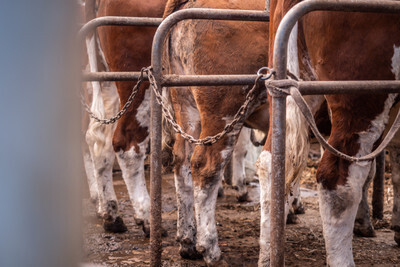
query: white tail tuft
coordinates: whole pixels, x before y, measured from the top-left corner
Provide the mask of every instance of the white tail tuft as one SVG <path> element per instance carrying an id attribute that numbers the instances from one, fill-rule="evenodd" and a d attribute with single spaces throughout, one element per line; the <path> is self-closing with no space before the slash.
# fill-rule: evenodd
<path id="1" fill-rule="evenodd" d="M 98 122 L 91 118 L 86 135 L 86 139 L 88 144 L 93 146 L 93 150 L 95 155 L 96 156 L 100 155 L 105 145 L 105 137 L 104 132 L 106 126 Z M 101 87 L 100 82 L 95 81 L 91 82 L 93 90 L 93 97 L 91 107 L 91 111 L 96 117 L 104 119 L 105 117 L 105 108 L 101 92 Z M 95 35 L 91 35 L 93 36 L 87 38 L 86 41 L 87 52 L 89 61 L 90 71 L 93 72 L 98 72 L 98 67 L 97 60 Z"/>

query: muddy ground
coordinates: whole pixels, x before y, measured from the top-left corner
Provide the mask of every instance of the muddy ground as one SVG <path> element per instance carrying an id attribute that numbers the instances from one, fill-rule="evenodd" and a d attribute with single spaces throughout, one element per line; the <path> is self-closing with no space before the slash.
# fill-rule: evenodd
<path id="1" fill-rule="evenodd" d="M 136 225 L 133 219 L 132 207 L 120 172 L 116 172 L 114 176 L 114 184 L 123 218 L 128 228 L 128 232 L 120 234 L 105 233 L 102 227 L 100 218 L 96 218 L 94 205 L 84 198 L 84 244 L 83 259 L 84 263 L 95 263 L 105 266 L 149 266 L 149 239 L 145 237 L 140 227 Z M 258 246 L 260 209 L 258 201 L 259 184 L 253 181 L 248 187 L 253 201 L 244 203 L 237 203 L 235 196 L 235 191 L 225 185 L 225 196 L 218 199 L 217 216 L 217 226 L 219 237 L 219 244 L 224 257 L 231 266 L 256 266 L 258 257 L 259 245 Z M 286 232 L 286 266 L 326 266 L 326 259 L 321 222 L 319 214 L 315 180 L 316 162 L 310 160 L 307 169 L 304 173 L 302 181 L 303 202 L 307 212 L 299 217 L 299 224 L 287 225 Z M 393 240 L 393 233 L 390 229 L 390 221 L 393 198 L 392 189 L 390 183 L 390 173 L 386 173 L 385 202 L 385 209 L 384 220 L 374 221 L 377 237 L 371 238 L 354 237 L 353 246 L 355 262 L 359 266 L 400 266 L 400 249 Z M 174 183 L 172 174 L 165 174 L 163 178 L 163 226 L 168 232 L 168 236 L 163 239 L 163 252 L 162 257 L 164 266 L 206 266 L 202 260 L 192 261 L 180 259 L 178 250 L 179 246 L 175 240 L 176 230 L 176 211 Z"/>

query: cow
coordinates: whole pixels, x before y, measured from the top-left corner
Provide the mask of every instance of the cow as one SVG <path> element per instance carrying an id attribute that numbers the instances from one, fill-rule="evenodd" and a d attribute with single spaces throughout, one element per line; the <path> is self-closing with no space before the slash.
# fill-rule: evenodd
<path id="1" fill-rule="evenodd" d="M 127 230 L 118 210 L 118 205 L 112 182 L 112 170 L 114 159 L 116 154 L 134 211 L 134 217 L 137 224 L 142 226 L 145 233 L 149 234 L 150 200 L 146 185 L 144 173 L 144 163 L 149 137 L 149 96 L 148 83 L 144 83 L 134 99 L 132 104 L 118 122 L 116 126 L 102 125 L 91 118 L 86 136 L 88 148 L 84 154 L 85 164 L 92 198 L 98 200 L 98 213 L 103 219 L 103 226 L 106 231 L 115 232 L 122 232 Z M 110 27 L 99 28 L 97 34 L 88 36 L 86 40 L 91 71 L 98 71 L 98 63 L 104 65 L 104 70 L 117 71 L 136 71 L 150 64 L 151 44 L 156 29 L 152 27 Z M 86 21 L 99 16 L 124 16 L 147 17 L 161 17 L 163 12 L 166 1 L 162 0 L 143 2 L 136 0 L 123 1 L 119 0 L 98 0 L 97 15 L 95 11 L 96 0 L 86 0 Z M 114 115 L 126 102 L 131 92 L 134 82 L 112 82 L 104 83 L 92 82 L 93 88 L 93 99 L 90 110 L 97 116 L 103 118 Z"/>
<path id="2" fill-rule="evenodd" d="M 113 232 L 122 232 L 127 230 L 122 218 L 119 213 L 117 200 L 112 183 L 112 170 L 114 159 L 116 154 L 134 209 L 134 216 L 137 223 L 142 225 L 145 233 L 149 235 L 149 213 L 150 201 L 144 176 L 144 159 L 148 144 L 149 106 L 149 93 L 146 82 L 127 112 L 116 124 L 103 125 L 92 119 L 85 113 L 82 127 L 86 132 L 86 141 L 82 145 L 85 168 L 88 180 L 91 199 L 98 204 L 98 215 L 103 218 L 103 226 L 106 231 Z M 155 29 L 146 27 L 106 27 L 98 30 L 98 34 L 89 36 L 86 41 L 87 52 L 89 60 L 86 71 L 134 71 L 146 66 L 150 65 L 151 44 Z M 125 104 L 133 86 L 134 82 L 92 82 L 85 85 L 85 102 L 91 103 L 91 112 L 99 118 L 110 118 Z M 162 17 L 166 0 L 160 0 L 149 3 L 143 3 L 136 0 L 125 1 L 111 0 L 99 0 L 97 9 L 95 1 L 89 0 L 85 4 L 86 22 L 98 16 L 131 16 Z M 241 141 L 235 149 L 233 160 L 232 186 L 238 190 L 237 197 L 240 202 L 248 200 L 245 182 L 245 157 L 248 152 L 255 153 L 254 149 L 246 142 L 250 137 L 250 130 L 244 130 L 240 136 Z M 170 132 L 164 131 L 163 141 L 170 137 Z M 170 139 L 162 144 L 173 143 L 174 139 Z"/>
<path id="3" fill-rule="evenodd" d="M 298 59 L 298 54 L 302 64 L 310 66 L 317 79 L 322 81 L 337 80 L 391 80 L 400 78 L 400 41 L 400 15 L 332 12 L 314 12 L 305 16 L 294 28 L 289 39 L 288 67 L 289 71 L 299 76 Z M 327 254 L 327 265 L 332 266 L 354 266 L 352 251 L 352 237 L 354 221 L 362 196 L 363 187 L 371 170 L 372 162 L 352 162 L 337 157 L 326 150 L 317 171 L 317 179 L 319 191 L 320 210 Z M 326 95 L 332 122 L 332 127 L 329 142 L 333 147 L 351 156 L 363 156 L 371 152 L 379 142 L 388 120 L 390 110 L 397 100 L 397 94 L 362 95 Z M 269 66 L 273 67 L 271 52 L 278 26 L 284 14 L 299 1 L 293 0 L 271 0 L 269 51 L 270 51 Z M 265 197 L 261 202 L 262 212 L 259 266 L 267 266 L 269 261 L 269 194 L 267 189 Z M 262 169 L 258 174 L 266 190 L 269 186 L 271 171 L 271 132 L 259 158 L 259 164 Z M 301 128 L 292 129 L 287 127 L 287 136 L 302 138 Z M 302 155 L 301 151 L 288 147 L 287 154 L 289 159 Z M 292 98 L 287 98 L 287 112 L 297 108 Z M 398 219 L 392 220 L 395 236 L 398 242 Z M 298 112 L 299 126 L 305 127 L 305 118 Z M 289 162 L 287 172 L 291 172 L 298 167 Z M 286 211 L 290 205 L 290 197 L 286 201 Z M 394 188 L 398 187 L 396 177 Z"/>
<path id="4" fill-rule="evenodd" d="M 174 147 L 175 163 L 174 171 L 178 202 L 177 240 L 180 244 L 180 255 L 185 258 L 195 258 L 202 256 L 208 265 L 216 265 L 224 262 L 219 248 L 215 220 L 215 207 L 219 182 L 223 171 L 231 156 L 239 134 L 243 125 L 257 129 L 267 134 L 269 127 L 268 104 L 265 86 L 255 88 L 255 98 L 243 120 L 236 124 L 233 130 L 214 144 L 210 146 L 199 145 L 195 146 L 185 141 L 183 137 L 177 135 Z M 262 22 L 193 21 L 189 20 L 181 22 L 172 29 L 165 50 L 165 70 L 171 74 L 252 74 L 268 63 L 268 23 Z M 231 120 L 244 101 L 250 86 L 224 86 L 210 87 L 172 87 L 170 91 L 171 101 L 176 117 L 177 123 L 188 133 L 196 138 L 201 138 L 214 135 L 222 131 Z M 211 8 L 264 10 L 265 1 L 253 0 L 244 2 L 239 0 L 219 1 L 202 0 L 190 1 L 169 0 L 166 6 L 164 17 L 180 9 L 189 8 Z M 298 157 L 299 170 L 290 174 L 296 182 L 290 195 L 295 199 L 299 184 L 297 179 L 305 165 L 305 158 Z M 303 153 L 307 156 L 307 133 L 303 138 L 292 141 L 292 147 L 302 147 Z M 323 96 L 309 102 L 315 112 L 323 102 Z M 294 128 L 299 127 L 294 119 L 291 125 Z M 191 212 L 195 206 L 195 215 Z M 308 131 L 306 126 L 303 131 Z M 262 181 L 260 186 L 265 186 Z"/>

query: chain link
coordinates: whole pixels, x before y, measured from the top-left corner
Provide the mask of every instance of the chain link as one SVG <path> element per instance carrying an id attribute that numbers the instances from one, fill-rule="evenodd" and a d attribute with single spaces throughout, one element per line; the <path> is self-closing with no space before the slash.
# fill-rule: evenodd
<path id="1" fill-rule="evenodd" d="M 246 100 L 236 113 L 233 120 L 228 124 L 224 127 L 223 131 L 213 136 L 208 136 L 201 139 L 197 139 L 185 132 L 177 122 L 164 101 L 157 83 L 152 73 L 152 68 L 150 67 L 146 69 L 146 70 L 150 83 L 156 97 L 157 103 L 161 106 L 163 115 L 173 128 L 175 132 L 180 134 L 184 139 L 193 144 L 200 145 L 210 145 L 214 144 L 226 135 L 232 131 L 237 123 L 243 120 L 249 108 L 249 104 L 253 101 L 256 95 L 256 88 L 257 90 L 259 80 L 265 75 L 259 74 L 256 79 L 253 87 L 249 91 L 246 96 Z"/>
<path id="2" fill-rule="evenodd" d="M 142 68 L 140 76 L 136 85 L 133 87 L 132 92 L 127 101 L 120 111 L 113 117 L 109 119 L 103 119 L 99 118 L 91 111 L 89 106 L 85 102 L 83 96 L 81 96 L 82 103 L 91 117 L 96 121 L 102 124 L 113 124 L 125 114 L 132 103 L 134 98 L 139 90 L 141 85 L 144 80 L 144 73 L 147 74 L 151 87 L 155 95 L 157 103 L 161 106 L 162 112 L 167 121 L 170 123 L 174 131 L 180 134 L 184 139 L 193 144 L 200 145 L 210 145 L 214 144 L 233 130 L 237 123 L 243 121 L 252 101 L 253 101 L 256 95 L 256 91 L 259 81 L 266 75 L 259 73 L 252 88 L 247 93 L 245 101 L 240 108 L 239 108 L 232 121 L 224 127 L 223 131 L 213 136 L 208 136 L 201 139 L 197 139 L 185 132 L 182 128 L 176 121 L 166 102 L 164 100 L 162 96 L 161 91 L 152 72 L 152 68 L 151 66 L 147 68 Z"/>
<path id="3" fill-rule="evenodd" d="M 91 118 L 100 123 L 104 125 L 112 124 L 116 122 L 118 120 L 126 113 L 128 109 L 131 105 L 134 99 L 140 88 L 140 87 L 144 80 L 144 75 L 145 71 L 147 74 L 147 68 L 142 68 L 140 76 L 137 83 L 136 84 L 133 88 L 131 93 L 127 101 L 121 109 L 116 115 L 109 119 L 102 119 L 98 117 L 91 111 L 89 106 L 86 103 L 83 96 L 81 94 L 81 100 L 82 104 L 85 108 Z"/>

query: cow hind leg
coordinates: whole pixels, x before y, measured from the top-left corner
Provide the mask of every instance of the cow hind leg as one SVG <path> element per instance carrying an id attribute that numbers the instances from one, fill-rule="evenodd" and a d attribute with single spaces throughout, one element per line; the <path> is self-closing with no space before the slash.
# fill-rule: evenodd
<path id="1" fill-rule="evenodd" d="M 92 143 L 92 137 L 88 134 L 86 138 L 89 145 L 90 153 L 93 160 L 94 175 L 97 182 L 98 202 L 98 213 L 103 219 L 103 226 L 106 232 L 125 232 L 127 229 L 121 217 L 119 216 L 118 203 L 113 185 L 112 176 L 112 171 L 115 155 L 111 143 L 112 130 L 110 135 L 106 134 L 105 138 L 106 140 L 103 147 L 99 151 L 95 151 L 94 145 Z"/>
<path id="2" fill-rule="evenodd" d="M 149 141 L 149 131 L 148 133 L 150 118 L 149 112 L 150 96 L 150 91 L 146 89 L 145 91 L 140 91 L 132 105 L 130 110 L 119 121 L 113 137 L 113 148 L 116 153 L 119 164 L 121 168 L 122 174 L 133 208 L 133 213 L 136 224 L 142 226 L 144 232 L 148 237 L 150 233 L 150 197 L 146 185 L 145 177 L 144 162 Z M 128 91 L 129 84 L 124 84 L 119 87 L 124 91 Z"/>
<path id="3" fill-rule="evenodd" d="M 190 158 L 192 154 L 193 146 L 185 141 L 181 136 L 177 136 L 174 148 L 175 154 L 175 159 L 174 174 L 176 191 L 178 215 L 177 226 L 177 240 L 180 244 L 180 254 L 182 258 L 194 259 L 201 258 L 201 256 L 197 251 L 195 247 L 196 243 L 196 228 L 193 210 L 193 186 L 192 175 L 190 167 Z"/>
<path id="4" fill-rule="evenodd" d="M 85 170 L 87 178 L 89 188 L 90 198 L 91 202 L 97 205 L 98 205 L 99 198 L 98 193 L 98 186 L 97 181 L 95 175 L 95 169 L 92 157 L 89 148 L 86 143 L 82 143 L 82 150 L 84 165 Z"/>
<path id="5" fill-rule="evenodd" d="M 196 227 L 193 208 L 193 187 L 192 172 L 190 166 L 190 161 L 193 151 L 193 145 L 183 139 L 181 135 L 177 134 L 173 149 L 175 166 L 174 164 L 174 174 L 177 203 L 177 240 L 180 244 L 180 249 L 179 251 L 182 258 L 195 259 L 201 258 L 201 254 L 198 253 L 196 249 Z M 177 123 L 182 126 L 185 131 L 196 138 L 198 138 L 200 130 L 200 119 L 198 111 L 192 104 L 194 102 L 187 102 L 190 97 L 181 100 L 182 95 L 178 94 L 178 102 L 186 104 L 181 106 L 177 115 Z"/>
<path id="6" fill-rule="evenodd" d="M 239 135 L 238 140 L 235 146 L 233 153 L 231 163 L 232 161 L 232 185 L 237 191 L 237 198 L 239 202 L 244 202 L 249 200 L 247 187 L 245 183 L 246 174 L 245 171 L 245 159 L 247 152 L 247 146 L 250 142 L 250 133 L 251 135 L 250 129 L 244 127 Z"/>
<path id="7" fill-rule="evenodd" d="M 354 225 L 358 208 L 360 203 L 367 178 L 371 170 L 371 161 L 355 162 L 349 162 L 343 159 L 339 159 L 328 152 L 325 152 L 318 169 L 317 174 L 317 179 L 319 183 L 319 188 L 320 210 L 327 253 L 327 264 L 331 266 L 355 266 L 352 253 L 352 240 Z M 337 105 L 332 111 L 332 116 L 334 119 L 330 141 L 332 145 L 345 153 L 358 157 L 366 155 L 372 151 L 374 144 L 381 136 L 388 119 L 389 111 L 395 99 L 396 95 L 389 95 L 384 102 L 382 112 L 375 115 L 373 120 L 367 117 L 362 118 L 361 114 L 341 114 L 342 110 L 339 103 L 342 103 L 341 98 L 328 98 L 328 100 L 333 99 Z M 370 122 L 368 125 L 360 126 L 351 123 L 356 120 L 359 121 L 363 119 Z M 345 135 L 340 125 L 348 125 Z M 356 99 L 360 101 L 364 101 L 364 99 Z"/>
<path id="8" fill-rule="evenodd" d="M 394 194 L 393 205 L 392 222 L 392 226 L 391 226 L 395 233 L 394 238 L 394 239 L 399 246 L 400 246 L 400 149 L 397 147 L 391 147 L 389 148 L 390 152 L 390 161 L 392 169 L 392 181 Z"/>
<path id="9" fill-rule="evenodd" d="M 126 185 L 130 200 L 133 207 L 134 218 L 137 225 L 141 225 L 145 234 L 149 237 L 150 231 L 150 198 L 147 190 L 145 178 L 144 167 L 145 154 L 148 141 L 148 137 L 140 143 L 132 147 L 125 151 L 121 150 L 116 153 L 119 164 L 121 168 L 123 178 Z"/>
<path id="10" fill-rule="evenodd" d="M 204 259 L 208 265 L 213 266 L 222 265 L 226 263 L 221 256 L 221 252 L 218 243 L 218 236 L 216 226 L 215 215 L 216 203 L 218 192 L 220 179 L 222 178 L 224 169 L 233 152 L 236 136 L 239 132 L 240 126 L 236 125 L 232 133 L 212 146 L 196 146 L 191 161 L 191 166 L 194 183 L 194 197 L 195 213 L 197 225 L 197 237 L 196 250 L 202 254 Z M 217 129 L 208 129 L 202 134 L 209 135 L 218 131 Z M 210 126 L 211 124 L 206 122 L 201 125 L 206 125 Z"/>
<path id="11" fill-rule="evenodd" d="M 368 189 L 372 180 L 375 175 L 376 166 L 375 161 L 372 164 L 371 169 L 362 190 L 362 199 L 359 205 L 354 226 L 354 234 L 364 237 L 375 237 L 376 235 L 375 231 L 372 224 L 370 217 L 370 208 L 368 202 Z"/>

